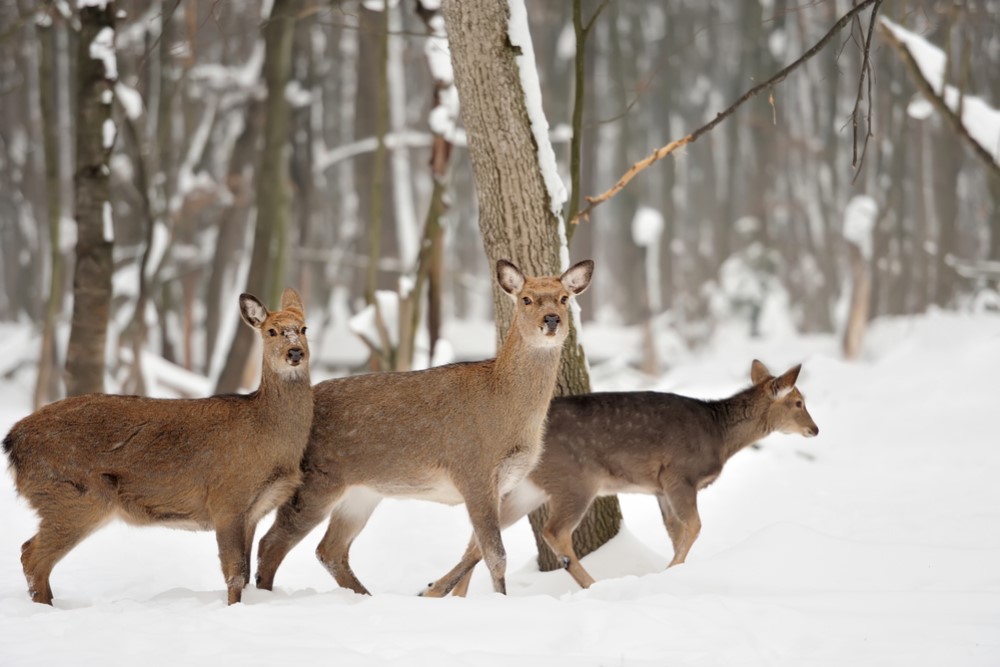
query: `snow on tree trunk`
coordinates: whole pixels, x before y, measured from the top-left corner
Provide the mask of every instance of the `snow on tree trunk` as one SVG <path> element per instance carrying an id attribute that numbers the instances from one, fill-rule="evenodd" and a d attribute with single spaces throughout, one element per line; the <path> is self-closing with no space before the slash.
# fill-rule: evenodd
<path id="1" fill-rule="evenodd" d="M 109 195 L 110 177 L 109 160 L 117 131 L 111 118 L 117 67 L 114 45 L 115 4 L 111 1 L 81 0 L 77 76 L 78 80 L 76 161 L 74 183 L 77 230 L 76 259 L 73 284 L 73 310 L 65 371 L 67 394 L 71 396 L 104 391 L 105 350 L 111 300 L 113 230 Z"/>
<path id="2" fill-rule="evenodd" d="M 529 275 L 554 275 L 568 266 L 569 259 L 560 212 L 566 194 L 558 175 L 545 121 L 524 6 L 519 0 L 510 3 L 450 1 L 443 7 L 455 76 L 479 200 L 479 224 L 490 267 L 499 259 L 510 259 Z M 616 497 L 597 500 L 574 536 L 574 546 L 581 557 L 617 534 L 622 519 Z M 563 351 L 556 392 L 561 395 L 589 392 L 590 386 L 585 356 L 573 326 Z M 494 285 L 497 331 L 501 340 L 510 326 L 512 311 L 511 300 Z M 540 515 L 534 512 L 532 522 L 539 545 L 539 565 L 546 570 L 560 566 L 539 536 Z"/>

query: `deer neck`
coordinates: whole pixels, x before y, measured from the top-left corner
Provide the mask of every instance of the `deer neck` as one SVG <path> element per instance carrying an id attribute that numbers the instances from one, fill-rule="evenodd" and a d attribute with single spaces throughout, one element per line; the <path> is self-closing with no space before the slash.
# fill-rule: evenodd
<path id="1" fill-rule="evenodd" d="M 292 374 L 281 374 L 266 367 L 263 371 L 258 389 L 254 394 L 254 398 L 265 413 L 274 412 L 276 418 L 283 418 L 281 414 L 298 410 L 311 412 L 313 406 L 311 381 L 308 367 L 302 368 L 299 372 Z"/>
<path id="2" fill-rule="evenodd" d="M 499 389 L 508 394 L 509 406 L 513 408 L 519 406 L 526 410 L 540 409 L 546 411 L 555 388 L 561 353 L 561 346 L 551 346 L 539 347 L 529 345 L 513 328 L 498 353 L 494 366 L 494 378 Z"/>
<path id="3" fill-rule="evenodd" d="M 722 437 L 721 455 L 723 463 L 739 451 L 769 434 L 771 430 L 767 423 L 767 412 L 770 402 L 767 398 L 762 396 L 756 388 L 752 387 L 731 397 L 715 403 Z"/>

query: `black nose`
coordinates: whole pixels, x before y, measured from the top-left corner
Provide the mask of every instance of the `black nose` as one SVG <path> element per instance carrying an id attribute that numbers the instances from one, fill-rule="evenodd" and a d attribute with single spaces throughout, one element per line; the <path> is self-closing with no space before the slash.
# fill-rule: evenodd
<path id="1" fill-rule="evenodd" d="M 298 348 L 291 348 L 287 354 L 287 358 L 294 363 L 297 363 L 301 361 L 303 354 L 302 349 Z"/>
<path id="2" fill-rule="evenodd" d="M 554 330 L 560 323 L 560 317 L 556 314 L 546 314 L 543 319 L 545 324 L 550 330 Z"/>

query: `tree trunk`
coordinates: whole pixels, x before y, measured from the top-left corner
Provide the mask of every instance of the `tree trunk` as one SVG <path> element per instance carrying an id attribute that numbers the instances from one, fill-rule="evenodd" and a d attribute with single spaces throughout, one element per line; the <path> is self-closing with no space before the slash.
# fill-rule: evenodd
<path id="1" fill-rule="evenodd" d="M 87 6 L 81 7 L 77 70 L 78 83 L 76 161 L 74 188 L 78 234 L 73 289 L 74 303 L 65 371 L 67 394 L 71 396 L 104 391 L 105 343 L 110 312 L 113 233 L 109 193 L 110 177 L 109 162 L 114 136 L 105 137 L 106 130 L 115 130 L 111 118 L 116 72 L 107 70 L 114 64 L 113 30 L 116 9 L 112 1 L 103 7 Z"/>
<path id="2" fill-rule="evenodd" d="M 264 299 L 273 306 L 278 303 L 286 274 L 286 239 L 288 231 L 288 156 L 287 152 L 289 111 L 285 93 L 291 72 L 292 38 L 301 0 L 275 0 L 271 15 L 264 27 L 265 50 L 263 73 L 268 93 L 265 105 L 264 144 L 260 156 L 257 185 L 257 212 L 253 249 L 247 282 L 247 291 Z M 241 386 L 246 364 L 253 346 L 254 336 L 248 327 L 238 327 L 230 352 L 216 386 L 216 392 L 234 392 Z"/>
<path id="3" fill-rule="evenodd" d="M 59 397 L 60 385 L 57 371 L 58 353 L 55 336 L 55 323 L 62 309 L 64 289 L 63 280 L 63 260 L 60 241 L 61 200 L 59 170 L 59 157 L 55 100 L 56 91 L 54 33 L 54 21 L 57 13 L 53 7 L 49 14 L 53 22 L 46 25 L 41 21 L 36 22 L 40 56 L 39 69 L 40 108 L 43 137 L 50 258 L 49 273 L 49 293 L 44 318 L 39 366 L 33 405 L 36 410 L 43 405 Z"/>
<path id="4" fill-rule="evenodd" d="M 557 275 L 563 267 L 561 230 L 562 220 L 550 210 L 551 199 L 544 182 L 516 59 L 522 48 L 513 46 L 508 36 L 509 10 L 507 3 L 450 1 L 443 8 L 466 131 L 479 200 L 479 222 L 487 257 L 492 267 L 498 259 L 510 259 L 529 275 Z M 598 500 L 574 537 L 574 546 L 581 557 L 613 537 L 620 528 L 621 516 L 616 497 Z M 584 353 L 571 322 L 570 335 L 564 347 L 556 390 L 558 395 L 589 392 L 590 388 Z M 513 309 L 509 297 L 493 285 L 498 337 L 502 339 L 510 324 Z M 536 534 L 540 547 L 539 562 L 541 569 L 552 569 L 558 565 Z"/>

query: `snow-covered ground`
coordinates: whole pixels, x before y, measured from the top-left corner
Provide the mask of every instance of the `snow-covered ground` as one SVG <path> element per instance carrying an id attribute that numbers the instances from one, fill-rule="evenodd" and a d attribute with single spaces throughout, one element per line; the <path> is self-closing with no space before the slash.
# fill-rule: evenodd
<path id="1" fill-rule="evenodd" d="M 480 567 L 467 599 L 423 599 L 414 594 L 451 566 L 460 555 L 470 530 L 462 509 L 415 501 L 383 503 L 353 549 L 354 570 L 375 595 L 366 598 L 340 589 L 312 556 L 318 532 L 295 549 L 278 572 L 274 593 L 248 588 L 243 604 L 227 608 L 213 534 L 110 525 L 78 546 L 53 572 L 54 608 L 30 603 L 20 568 L 18 547 L 34 532 L 36 520 L 5 474 L 0 482 L 0 665 L 87 665 L 294 664 L 302 659 L 349 665 L 819 665 L 1000 666 L 1000 444 L 995 419 L 1000 408 L 1000 317 L 941 313 L 874 322 L 860 362 L 844 362 L 835 339 L 827 336 L 754 340 L 722 335 L 707 349 L 684 359 L 659 381 L 657 388 L 706 397 L 725 396 L 747 384 L 751 359 L 758 356 L 776 372 L 803 361 L 799 386 L 822 433 L 812 440 L 776 435 L 730 460 L 719 481 L 699 497 L 704 528 L 685 565 L 663 572 L 671 550 L 653 498 L 622 495 L 627 530 L 583 563 L 601 581 L 581 592 L 565 572 L 539 573 L 533 563 L 534 544 L 526 521 L 507 531 L 509 597 L 493 594 Z M 0 434 L 28 411 L 32 374 L 23 371 L 0 383 Z M 26 340 L 25 332 L 4 330 L 5 340 Z"/>

